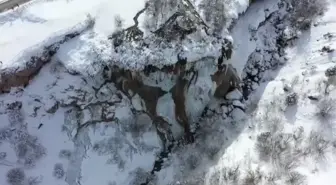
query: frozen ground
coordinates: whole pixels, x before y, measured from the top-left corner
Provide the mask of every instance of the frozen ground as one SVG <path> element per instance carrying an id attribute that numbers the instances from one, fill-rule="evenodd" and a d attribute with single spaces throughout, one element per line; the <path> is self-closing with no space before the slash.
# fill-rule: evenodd
<path id="1" fill-rule="evenodd" d="M 60 33 L 64 32 L 84 21 L 89 13 L 96 18 L 95 30 L 86 32 L 74 40 L 62 46 L 54 59 L 46 65 L 26 88 L 13 88 L 11 93 L 0 95 L 0 184 L 9 185 L 6 178 L 7 171 L 14 168 L 22 168 L 25 172 L 24 185 L 48 184 L 53 185 L 90 185 L 94 184 L 111 185 L 137 185 L 147 181 L 158 153 L 162 150 L 161 142 L 148 117 L 143 114 L 133 115 L 136 105 L 118 92 L 113 84 L 108 84 L 102 88 L 102 94 L 97 96 L 86 80 L 79 76 L 70 75 L 67 71 L 80 68 L 91 61 L 86 52 L 90 51 L 91 43 L 103 50 L 105 45 L 103 37 L 109 35 L 113 29 L 113 15 L 120 14 L 126 21 L 126 25 L 133 24 L 132 16 L 144 6 L 142 1 L 128 0 L 126 4 L 115 1 L 104 1 L 76 0 L 68 1 L 59 0 L 55 1 L 31 1 L 26 7 L 0 14 L 0 57 L 3 67 L 9 67 L 31 47 L 38 45 Z M 325 70 L 335 65 L 335 54 L 320 51 L 325 45 L 335 49 L 336 27 L 336 4 L 331 4 L 329 11 L 309 32 L 302 32 L 299 40 L 295 41 L 294 46 L 286 50 L 288 61 L 281 69 L 268 77 L 271 81 L 261 83 L 246 103 L 248 111 L 246 115 L 235 108 L 233 122 L 227 122 L 222 119 L 217 119 L 204 129 L 204 134 L 199 135 L 195 144 L 176 149 L 166 160 L 161 170 L 155 173 L 157 184 L 166 185 L 172 182 L 201 178 L 205 177 L 205 181 L 198 184 L 216 185 L 228 183 L 224 177 L 230 168 L 239 166 L 240 173 L 236 176 L 245 184 L 252 173 L 260 176 L 258 183 L 272 184 L 271 177 L 281 173 L 280 177 L 274 177 L 274 184 L 304 185 L 299 183 L 291 183 L 293 171 L 306 176 L 306 185 L 314 185 L 318 184 L 335 185 L 336 166 L 333 153 L 335 149 L 334 117 L 336 100 L 335 79 L 325 77 Z M 273 30 L 266 26 L 261 28 L 255 37 L 247 31 L 258 27 L 268 14 L 264 9 L 268 8 L 271 13 L 276 9 L 275 0 L 253 4 L 232 29 L 232 35 L 234 42 L 234 51 L 230 62 L 236 67 L 239 74 L 243 73 L 244 67 L 250 55 L 257 48 L 267 47 L 260 41 L 274 37 Z M 296 164 L 284 170 L 283 160 L 265 160 L 256 149 L 260 133 L 269 132 L 281 138 L 290 137 L 290 143 L 281 140 L 279 146 L 292 146 L 285 157 L 295 157 Z M 161 97 L 158 109 L 159 114 L 175 116 L 172 109 L 165 109 L 162 105 L 174 107 L 168 95 Z M 327 119 L 319 119 L 319 108 L 328 102 L 332 105 Z M 208 78 L 201 78 L 198 85 L 204 91 L 212 88 Z M 234 104 L 240 104 L 241 94 L 234 92 L 226 96 Z M 297 95 L 297 103 L 293 105 L 286 105 L 286 97 L 294 91 Z M 202 101 L 194 101 L 192 96 L 187 98 L 196 113 Z M 321 138 L 317 144 L 308 139 L 312 137 L 311 131 L 315 131 Z M 327 143 L 325 155 L 321 156 L 320 147 L 314 147 L 310 144 L 318 146 Z M 242 12 L 247 1 L 241 1 L 237 12 Z M 219 150 L 215 155 L 209 154 L 209 146 Z M 73 106 L 72 101 L 81 101 L 80 107 Z M 295 149 L 310 149 L 307 155 L 303 152 Z M 220 112 L 225 112 L 229 107 L 222 106 Z M 67 61 L 65 67 L 57 60 Z M 290 86 L 288 92 L 284 92 L 285 85 Z M 194 95 L 201 99 L 207 98 L 200 95 Z M 259 184 L 249 180 L 249 184 Z M 330 84 L 326 91 L 325 84 Z M 56 174 L 55 163 L 58 170 Z"/>
<path id="2" fill-rule="evenodd" d="M 56 1 L 50 1 L 36 0 L 23 5 L 13 11 L 11 10 L 0 14 L 0 32 L 1 36 L 0 41 L 1 53 L 0 60 L 3 64 L 5 66 L 11 63 L 17 55 L 29 48 L 39 44 L 49 38 L 55 33 L 64 31 L 84 21 L 89 14 L 96 19 L 95 31 L 99 33 L 107 35 L 111 33 L 114 28 L 114 15 L 120 15 L 125 21 L 125 25 L 129 25 L 133 24 L 133 17 L 138 11 L 144 7 L 144 1 L 130 0 L 126 3 L 114 0 L 112 1 L 102 0 L 98 1 L 86 0 L 78 0 L 68 1 L 64 0 Z"/>

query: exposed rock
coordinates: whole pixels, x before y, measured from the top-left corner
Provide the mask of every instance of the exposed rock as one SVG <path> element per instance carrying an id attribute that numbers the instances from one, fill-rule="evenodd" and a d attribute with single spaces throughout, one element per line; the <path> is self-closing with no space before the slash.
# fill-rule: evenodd
<path id="1" fill-rule="evenodd" d="M 308 97 L 310 100 L 317 101 L 319 100 L 319 97 L 310 95 Z"/>
<path id="2" fill-rule="evenodd" d="M 170 127 L 171 127 L 169 123 L 163 117 L 159 116 L 155 116 L 152 121 L 156 128 L 158 132 L 158 134 L 161 139 L 161 140 L 163 143 L 164 148 L 167 149 L 170 144 L 174 141 L 174 138 Z"/>
<path id="3" fill-rule="evenodd" d="M 223 98 L 229 92 L 230 88 L 232 89 L 237 88 L 240 90 L 241 90 L 240 85 L 241 82 L 239 76 L 238 78 L 237 73 L 236 71 L 230 63 L 227 68 L 226 66 L 222 71 L 218 70 L 215 74 L 211 75 L 212 80 L 215 82 L 216 82 L 217 86 L 215 93 L 215 97 L 219 98 Z"/>
<path id="4" fill-rule="evenodd" d="M 172 89 L 171 91 L 172 95 L 175 105 L 175 113 L 176 121 L 183 127 L 185 132 L 185 136 L 188 142 L 193 142 L 193 140 L 194 140 L 190 130 L 190 125 L 188 117 L 186 113 L 185 100 L 185 88 L 187 83 L 188 82 L 180 77 L 177 80 L 176 84 Z"/>

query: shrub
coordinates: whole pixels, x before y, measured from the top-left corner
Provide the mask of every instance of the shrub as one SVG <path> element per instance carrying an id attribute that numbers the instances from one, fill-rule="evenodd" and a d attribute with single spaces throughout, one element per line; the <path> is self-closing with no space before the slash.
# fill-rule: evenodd
<path id="1" fill-rule="evenodd" d="M 272 142 L 271 137 L 271 133 L 269 132 L 264 132 L 257 136 L 257 140 L 255 146 L 255 150 L 256 148 L 258 155 L 259 153 L 259 158 L 262 160 L 267 161 L 271 158 L 270 157 L 272 150 L 272 145 L 271 147 Z"/>
<path id="2" fill-rule="evenodd" d="M 61 158 L 70 159 L 70 158 L 72 154 L 72 152 L 71 151 L 66 149 L 62 149 L 59 153 L 59 157 Z"/>
<path id="3" fill-rule="evenodd" d="M 119 16 L 121 15 L 116 15 L 114 18 L 114 26 L 115 26 L 117 30 L 121 30 L 124 24 L 124 20 Z"/>
<path id="4" fill-rule="evenodd" d="M 298 97 L 297 93 L 294 92 L 289 94 L 286 96 L 286 98 L 285 102 L 287 106 L 291 106 L 296 105 L 298 101 Z"/>
<path id="5" fill-rule="evenodd" d="M 257 185 L 261 183 L 263 179 L 264 175 L 263 174 L 258 167 L 256 170 L 249 169 L 247 172 L 246 176 L 243 179 L 243 180 L 242 184 L 245 185 Z"/>
<path id="6" fill-rule="evenodd" d="M 200 164 L 201 159 L 200 156 L 196 155 L 198 154 L 191 153 L 185 160 L 187 167 L 189 170 L 193 170 L 197 168 Z"/>
<path id="7" fill-rule="evenodd" d="M 14 168 L 12 169 L 7 172 L 7 182 L 11 185 L 22 185 L 24 181 L 26 176 L 25 177 L 25 172 L 20 168 Z"/>
<path id="8" fill-rule="evenodd" d="M 305 30 L 309 28 L 313 20 L 320 15 L 322 15 L 326 10 L 328 5 L 327 0 L 291 0 L 292 10 L 291 17 L 291 21 L 290 19 L 292 26 L 293 26 L 299 29 Z"/>
<path id="9" fill-rule="evenodd" d="M 58 179 L 59 179 L 63 178 L 65 174 L 63 166 L 61 163 L 56 163 L 54 166 L 53 172 L 53 176 L 57 178 Z"/>
<path id="10" fill-rule="evenodd" d="M 317 106 L 316 115 L 321 122 L 324 123 L 328 123 L 331 118 L 332 118 L 334 113 L 336 109 L 335 104 L 336 103 L 335 100 L 331 99 L 324 99 L 320 101 Z M 327 126 L 331 126 L 329 125 L 324 125 Z"/>
<path id="11" fill-rule="evenodd" d="M 269 173 L 266 177 L 267 184 L 270 185 L 277 185 L 277 183 L 276 183 L 279 179 L 280 181 L 280 176 L 274 173 Z"/>
<path id="12" fill-rule="evenodd" d="M 241 174 L 239 165 L 234 165 L 236 166 L 228 167 L 224 167 L 222 170 L 223 179 L 226 183 L 227 184 L 237 184 L 239 182 L 240 174 Z"/>
<path id="13" fill-rule="evenodd" d="M 286 134 L 282 133 L 272 134 L 269 132 L 264 132 L 257 136 L 257 140 L 255 146 L 255 148 L 259 156 L 259 159 L 268 162 L 270 162 L 281 170 L 286 170 L 291 169 L 297 166 L 298 165 L 297 161 L 292 155 L 292 146 L 291 142 L 293 136 L 290 134 Z"/>
<path id="14" fill-rule="evenodd" d="M 219 184 L 220 184 L 220 172 L 216 170 L 216 171 L 212 173 L 209 179 L 210 183 L 208 183 L 212 185 Z"/>
<path id="15" fill-rule="evenodd" d="M 330 142 L 323 137 L 323 136 L 318 133 L 312 130 L 307 140 L 306 152 L 316 159 L 317 160 L 325 160 L 326 158 L 326 153 L 328 150 L 330 146 Z"/>
<path id="16" fill-rule="evenodd" d="M 7 156 L 7 153 L 5 152 L 0 152 L 0 160 L 4 160 Z"/>
<path id="17" fill-rule="evenodd" d="M 27 181 L 27 185 L 37 185 L 41 183 L 42 181 L 42 177 L 41 176 L 39 177 L 29 177 Z"/>
<path id="18" fill-rule="evenodd" d="M 270 119 L 266 121 L 265 126 L 267 130 L 268 131 L 272 134 L 275 134 L 280 132 L 281 133 L 283 131 L 284 127 L 283 123 L 281 118 L 277 117 L 271 117 L 273 118 L 268 118 Z"/>
<path id="19" fill-rule="evenodd" d="M 306 177 L 303 175 L 297 172 L 290 172 L 288 176 L 285 181 L 287 185 L 302 185 L 306 184 Z"/>
<path id="20" fill-rule="evenodd" d="M 329 67 L 325 72 L 325 76 L 327 77 L 331 77 L 336 76 L 336 66 L 332 66 L 334 67 Z"/>
<path id="21" fill-rule="evenodd" d="M 149 173 L 142 168 L 136 168 L 134 171 L 130 172 L 130 174 L 132 177 L 132 179 L 130 185 L 136 185 L 145 184 L 150 177 L 150 173 Z"/>
<path id="22" fill-rule="evenodd" d="M 0 141 L 2 140 L 6 140 L 10 139 L 13 134 L 10 128 L 4 127 L 6 128 L 1 128 L 0 131 Z"/>
<path id="23" fill-rule="evenodd" d="M 23 141 L 19 143 L 18 143 L 15 148 L 16 154 L 18 157 L 19 158 L 24 158 L 27 154 L 29 149 L 27 144 Z"/>

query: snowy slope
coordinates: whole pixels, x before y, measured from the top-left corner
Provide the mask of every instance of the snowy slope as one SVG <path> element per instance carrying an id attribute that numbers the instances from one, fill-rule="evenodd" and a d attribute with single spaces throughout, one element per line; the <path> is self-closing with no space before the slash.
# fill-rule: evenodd
<path id="1" fill-rule="evenodd" d="M 133 17 L 136 13 L 138 11 L 144 7 L 144 1 L 131 0 L 127 0 L 127 2 L 100 0 L 102 1 L 83 0 L 85 1 L 79 0 L 68 1 L 64 0 L 56 1 L 49 1 L 35 0 L 37 1 L 32 1 L 12 11 L 12 10 L 0 14 L 0 40 L 1 54 L 0 59 L 4 66 L 9 65 L 16 56 L 25 50 L 42 42 L 53 36 L 54 33 L 64 31 L 86 20 L 87 16 L 90 15 L 96 18 L 96 24 L 94 30 L 102 34 L 109 35 L 114 29 L 114 15 L 120 15 L 125 21 L 125 25 L 131 25 L 133 22 Z"/>

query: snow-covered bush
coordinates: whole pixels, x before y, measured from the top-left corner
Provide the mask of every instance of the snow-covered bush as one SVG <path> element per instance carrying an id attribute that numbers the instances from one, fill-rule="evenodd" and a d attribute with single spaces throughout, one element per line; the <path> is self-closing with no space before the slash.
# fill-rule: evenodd
<path id="1" fill-rule="evenodd" d="M 290 172 L 287 177 L 285 181 L 287 185 L 305 185 L 306 183 L 306 176 L 303 175 L 297 172 Z"/>
<path id="2" fill-rule="evenodd" d="M 317 132 L 313 131 L 312 130 L 307 139 L 307 145 L 304 151 L 318 161 L 327 159 L 326 158 L 326 154 L 328 151 L 330 147 L 330 142 L 323 137 L 322 135 Z"/>
<path id="3" fill-rule="evenodd" d="M 213 27 L 214 33 L 220 34 L 223 29 L 226 25 L 227 19 L 225 13 L 225 1 L 211 0 L 202 0 L 200 4 L 199 3 L 199 8 L 202 10 L 205 21 L 211 25 Z"/>
<path id="4" fill-rule="evenodd" d="M 191 154 L 188 154 L 188 156 L 185 160 L 186 166 L 189 170 L 193 170 L 197 168 L 200 165 L 201 159 L 200 155 L 196 153 L 197 154 L 193 153 L 189 153 Z"/>
<path id="5" fill-rule="evenodd" d="M 7 176 L 7 182 L 11 185 L 23 185 L 24 181 L 26 177 L 24 170 L 20 168 L 12 168 L 14 169 L 10 169 L 7 173 L 6 178 Z"/>
<path id="6" fill-rule="evenodd" d="M 302 142 L 304 139 L 304 128 L 301 126 L 297 128 L 293 131 L 293 137 L 295 144 L 295 146 L 299 146 Z"/>
<path id="7" fill-rule="evenodd" d="M 285 102 L 287 106 L 291 106 L 296 105 L 298 101 L 298 97 L 297 93 L 294 92 L 289 94 L 286 96 Z"/>
<path id="8" fill-rule="evenodd" d="M 266 182 L 266 184 L 271 185 L 277 185 L 277 181 L 281 178 L 281 175 L 271 172 L 270 173 L 269 172 L 265 178 Z"/>
<path id="9" fill-rule="evenodd" d="M 7 115 L 8 115 L 8 120 L 11 126 L 14 126 L 19 125 L 23 123 L 24 119 L 23 113 L 19 110 L 14 110 L 10 111 Z"/>
<path id="10" fill-rule="evenodd" d="M 239 182 L 241 173 L 240 168 L 240 166 L 238 165 L 233 165 L 235 166 L 227 167 L 222 168 L 221 173 L 222 173 L 223 181 L 227 184 L 237 184 Z"/>
<path id="11" fill-rule="evenodd" d="M 65 173 L 64 169 L 63 164 L 59 163 L 56 163 L 54 166 L 53 172 L 53 176 L 58 179 L 60 179 L 64 177 Z"/>
<path id="12" fill-rule="evenodd" d="M 95 19 L 91 14 L 87 14 L 86 21 L 85 19 L 85 24 L 86 24 L 88 28 L 92 28 L 95 24 Z"/>
<path id="13" fill-rule="evenodd" d="M 252 169 L 248 169 L 245 176 L 243 177 L 242 181 L 242 185 L 256 185 L 261 184 L 264 177 L 264 175 L 260 170 L 259 168 L 258 168 L 254 170 Z"/>
<path id="14" fill-rule="evenodd" d="M 20 158 L 24 158 L 27 154 L 29 149 L 26 143 L 24 141 L 19 143 L 18 143 L 15 148 L 16 153 L 19 159 Z"/>
<path id="15" fill-rule="evenodd" d="M 8 115 L 8 119 L 11 126 L 15 126 L 23 123 L 24 117 L 22 112 L 21 111 L 22 106 L 22 102 L 18 101 L 14 101 L 14 102 L 7 104 Z"/>
<path id="16" fill-rule="evenodd" d="M 144 168 L 136 168 L 134 171 L 130 172 L 130 174 L 132 177 L 132 179 L 130 183 L 128 184 L 131 185 L 138 185 L 145 184 L 149 179 L 151 174 L 143 169 Z"/>
<path id="17" fill-rule="evenodd" d="M 268 131 L 273 134 L 277 133 L 281 133 L 283 131 L 284 127 L 283 120 L 281 118 L 277 117 L 271 117 L 267 120 L 264 120 L 264 125 L 267 131 Z"/>
<path id="18" fill-rule="evenodd" d="M 0 131 L 0 141 L 2 140 L 6 140 L 10 139 L 10 138 L 13 134 L 11 129 L 7 127 L 3 128 L 1 128 Z"/>
<path id="19" fill-rule="evenodd" d="M 21 159 L 26 167 L 32 167 L 36 165 L 34 164 L 46 154 L 46 148 L 41 145 L 38 141 L 37 137 L 27 134 L 29 133 L 16 131 L 17 132 L 14 132 L 16 138 L 17 138 L 15 142 L 19 142 L 15 144 L 15 151 L 18 158 Z"/>
<path id="20" fill-rule="evenodd" d="M 328 3 L 327 0 L 290 0 L 292 6 L 291 21 L 292 26 L 296 27 L 296 28 L 305 30 L 309 28 L 313 20 L 320 15 L 321 15 L 326 11 Z"/>
<path id="21" fill-rule="evenodd" d="M 259 155 L 259 158 L 262 160 L 267 161 L 271 158 L 270 157 L 272 150 L 271 146 L 272 142 L 271 137 L 272 137 L 270 132 L 264 132 L 257 136 L 257 141 L 255 145 L 256 150 Z"/>
<path id="22" fill-rule="evenodd" d="M 72 152 L 71 151 L 66 149 L 62 149 L 61 151 L 60 149 L 59 156 L 60 158 L 69 159 L 70 159 L 70 158 L 72 154 Z"/>
<path id="23" fill-rule="evenodd" d="M 4 160 L 7 156 L 7 153 L 5 152 L 0 152 L 0 160 Z"/>
<path id="24" fill-rule="evenodd" d="M 114 23 L 116 30 L 121 30 L 122 29 L 124 25 L 124 20 L 119 16 L 121 15 L 116 15 L 114 18 Z"/>
<path id="25" fill-rule="evenodd" d="M 27 180 L 27 185 L 39 185 L 42 181 L 42 177 L 40 176 L 36 176 L 38 177 L 29 177 Z"/>
<path id="26" fill-rule="evenodd" d="M 315 113 L 319 120 L 323 123 L 327 122 L 332 118 L 333 118 L 336 108 L 336 104 L 335 106 L 336 101 L 335 100 L 330 98 L 328 98 L 321 100 L 317 105 L 316 109 L 316 113 Z"/>
<path id="27" fill-rule="evenodd" d="M 336 66 L 332 66 L 334 67 L 329 67 L 325 72 L 325 76 L 327 77 L 331 77 L 336 76 Z"/>
<path id="28" fill-rule="evenodd" d="M 292 146 L 291 142 L 292 138 L 292 135 L 290 134 L 281 133 L 273 134 L 269 132 L 264 132 L 257 136 L 257 140 L 255 146 L 255 148 L 259 156 L 260 160 L 266 161 L 267 162 L 271 162 L 277 166 L 280 170 L 284 170 L 284 169 L 288 170 L 297 166 L 295 158 L 292 157 L 291 152 Z"/>

